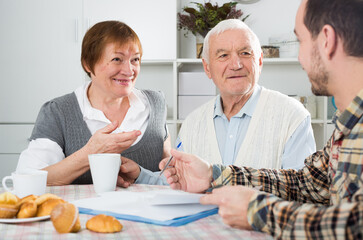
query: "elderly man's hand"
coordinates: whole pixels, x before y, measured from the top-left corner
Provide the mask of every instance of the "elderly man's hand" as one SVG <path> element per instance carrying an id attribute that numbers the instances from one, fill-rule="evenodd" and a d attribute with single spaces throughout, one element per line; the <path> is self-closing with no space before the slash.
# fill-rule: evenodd
<path id="1" fill-rule="evenodd" d="M 127 188 L 128 187 L 133 183 L 134 183 L 140 174 L 140 168 L 138 164 L 130 159 L 123 157 L 122 158 L 122 165 L 121 165 L 117 181 L 117 185 L 121 187 Z"/>
<path id="2" fill-rule="evenodd" d="M 253 230 L 247 219 L 247 212 L 250 198 L 257 190 L 249 188 L 242 186 L 225 186 L 220 188 L 213 190 L 211 194 L 207 194 L 200 199 L 200 204 L 213 205 L 219 205 L 219 215 L 223 218 L 223 222 L 231 227 L 249 230 Z"/>
<path id="3" fill-rule="evenodd" d="M 170 168 L 166 169 L 164 173 L 165 176 L 172 189 L 180 189 L 185 191 L 194 193 L 203 192 L 211 186 L 212 176 L 212 166 L 207 162 L 194 155 L 188 154 L 174 150 L 171 150 L 171 154 L 174 156 L 170 164 Z M 159 165 L 160 169 L 163 169 L 168 159 L 163 159 Z"/>

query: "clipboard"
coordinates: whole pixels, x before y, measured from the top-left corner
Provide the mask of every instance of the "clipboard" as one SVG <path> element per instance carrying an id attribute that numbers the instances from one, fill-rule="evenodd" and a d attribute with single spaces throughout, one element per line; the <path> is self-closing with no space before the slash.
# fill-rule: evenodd
<path id="1" fill-rule="evenodd" d="M 163 226 L 167 226 L 176 227 L 185 225 L 189 223 L 218 213 L 218 208 L 216 208 L 195 214 L 169 220 L 163 221 L 140 217 L 131 215 L 119 214 L 112 212 L 105 211 L 101 211 L 84 208 L 79 207 L 79 213 L 94 215 L 103 214 L 109 215 L 119 219 L 145 223 Z"/>
<path id="2" fill-rule="evenodd" d="M 181 226 L 208 216 L 218 213 L 218 208 L 214 205 L 203 205 L 199 204 L 199 198 L 204 194 L 193 194 L 169 189 L 167 190 L 157 190 L 142 192 L 119 191 L 103 193 L 100 197 L 81 199 L 73 202 L 78 208 L 80 213 L 93 215 L 104 214 L 116 217 L 115 218 L 164 226 Z"/>

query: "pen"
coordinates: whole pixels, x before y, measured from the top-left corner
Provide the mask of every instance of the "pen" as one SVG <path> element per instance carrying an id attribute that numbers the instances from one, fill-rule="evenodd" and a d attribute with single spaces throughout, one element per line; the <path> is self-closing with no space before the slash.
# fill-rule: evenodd
<path id="1" fill-rule="evenodd" d="M 164 167 L 157 178 L 154 184 L 156 184 L 158 180 L 161 176 L 165 170 L 166 170 L 170 163 L 173 157 L 172 155 L 166 163 Z M 176 150 L 177 148 L 177 151 L 180 147 L 182 143 L 181 141 L 177 146 Z"/>
<path id="2" fill-rule="evenodd" d="M 171 156 L 160 173 L 158 179 L 160 177 L 169 165 L 173 157 L 174 156 Z M 179 149 L 180 145 L 181 147 L 182 142 L 180 142 L 177 146 L 176 150 L 177 149 Z"/>

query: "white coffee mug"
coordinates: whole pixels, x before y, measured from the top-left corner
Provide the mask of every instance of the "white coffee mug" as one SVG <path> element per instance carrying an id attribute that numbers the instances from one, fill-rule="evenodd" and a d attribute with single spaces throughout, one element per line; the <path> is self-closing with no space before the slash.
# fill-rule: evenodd
<path id="1" fill-rule="evenodd" d="M 96 193 L 99 194 L 104 192 L 115 191 L 117 183 L 117 179 L 121 164 L 121 154 L 103 153 L 99 154 L 94 154 L 88 155 L 90 168 L 94 187 Z"/>
<path id="2" fill-rule="evenodd" d="M 45 193 L 47 181 L 47 176 L 48 172 L 43 170 L 29 169 L 27 170 L 19 170 L 11 174 L 11 176 L 7 176 L 2 179 L 2 185 L 5 190 L 11 192 L 16 195 L 20 198 L 33 194 L 34 195 L 41 195 Z M 5 183 L 9 180 L 13 182 L 13 187 L 11 190 Z"/>

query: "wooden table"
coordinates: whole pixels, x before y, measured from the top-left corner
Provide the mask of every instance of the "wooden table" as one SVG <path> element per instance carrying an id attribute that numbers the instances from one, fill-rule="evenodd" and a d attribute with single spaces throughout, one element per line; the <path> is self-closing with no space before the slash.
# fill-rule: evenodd
<path id="1" fill-rule="evenodd" d="M 272 239 L 270 236 L 263 233 L 251 231 L 245 231 L 232 228 L 224 224 L 220 216 L 216 214 L 179 227 L 169 227 L 130 221 L 120 220 L 123 226 L 123 230 L 119 233 L 111 234 L 94 233 L 86 229 L 85 224 L 93 215 L 80 214 L 80 219 L 82 228 L 80 232 L 67 234 L 58 234 L 55 230 L 50 220 L 37 222 L 10 224 L 0 223 L 0 239 L 174 239 L 206 239 L 210 240 L 217 239 Z M 53 193 L 68 201 L 78 200 L 83 198 L 96 197 L 93 187 L 93 185 L 69 185 L 65 186 L 47 187 L 47 192 Z M 136 192 L 158 189 L 169 188 L 166 186 L 161 186 L 143 185 L 134 185 L 127 189 L 119 188 L 116 191 L 138 191 Z M 0 193 L 5 191 L 0 187 Z"/>

